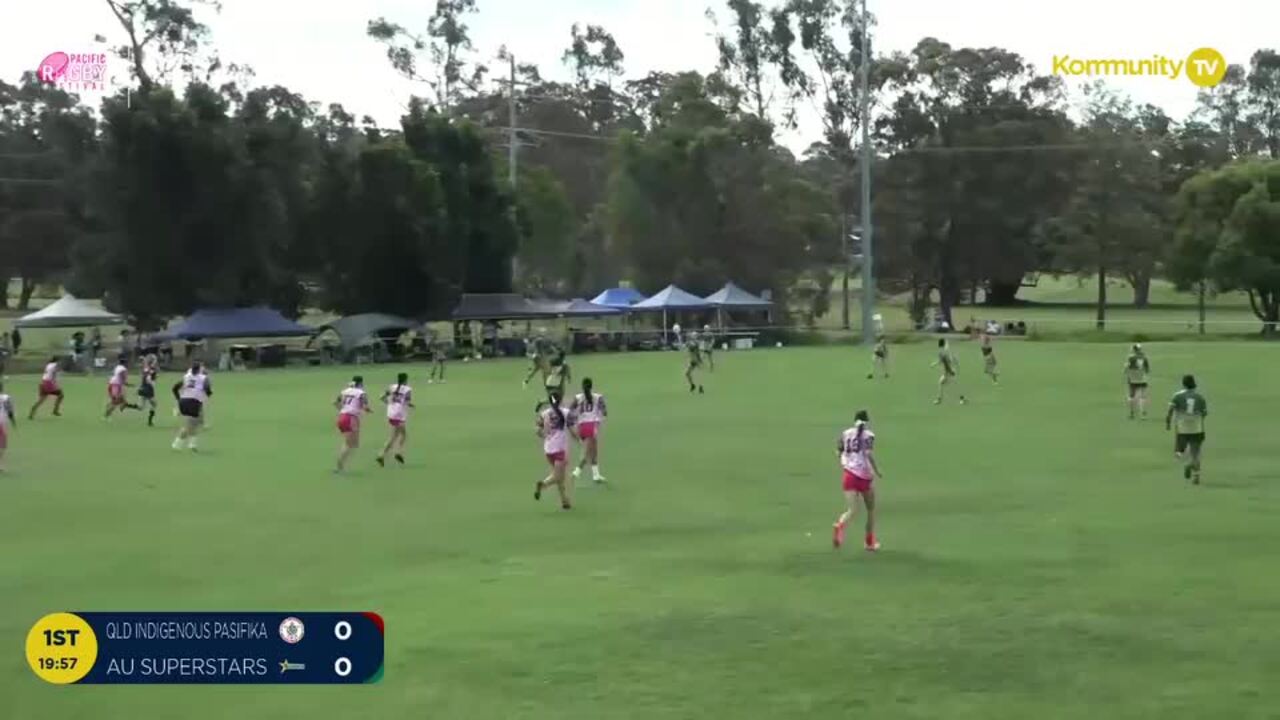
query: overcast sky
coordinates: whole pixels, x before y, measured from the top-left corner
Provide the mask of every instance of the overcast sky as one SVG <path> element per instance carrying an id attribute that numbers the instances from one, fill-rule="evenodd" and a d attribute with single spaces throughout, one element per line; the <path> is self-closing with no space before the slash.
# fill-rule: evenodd
<path id="1" fill-rule="evenodd" d="M 1148 57 L 1157 53 L 1180 58 L 1199 46 L 1215 47 L 1232 63 L 1247 63 L 1250 53 L 1261 47 L 1280 47 L 1280 3 L 1263 0 L 1216 0 L 1210 3 L 1175 0 L 1159 3 L 1142 0 L 1075 0 L 1059 3 L 1028 0 L 869 0 L 871 12 L 878 16 L 878 52 L 910 49 L 921 37 L 934 36 L 957 46 L 1000 46 L 1019 53 L 1047 73 L 1055 53 L 1083 57 Z M 380 47 L 365 36 L 366 21 L 382 15 L 414 28 L 424 28 L 435 2 L 427 0 L 222 0 L 222 14 L 205 17 L 224 60 L 252 65 L 260 84 L 282 84 L 316 102 L 340 102 L 357 115 L 370 114 L 383 124 L 394 124 L 412 88 L 392 72 Z M 560 61 L 573 22 L 601 24 L 614 34 L 626 55 L 627 76 L 640 76 L 651 70 L 710 69 L 716 60 L 711 26 L 704 14 L 709 5 L 723 15 L 723 0 L 477 0 L 480 12 L 470 20 L 477 58 L 490 61 L 504 43 L 524 62 L 537 62 L 546 77 L 564 77 L 567 73 Z M 122 36 L 104 0 L 63 0 L 54 4 L 0 0 L 0 76 L 11 82 L 52 51 L 81 52 L 94 50 L 93 35 L 101 32 L 117 43 Z M 1195 88 L 1185 79 L 1134 78 L 1114 83 L 1139 101 L 1157 103 L 1178 119 L 1194 104 Z M 799 131 L 786 139 L 792 147 L 803 148 L 818 135 L 811 111 Z"/>

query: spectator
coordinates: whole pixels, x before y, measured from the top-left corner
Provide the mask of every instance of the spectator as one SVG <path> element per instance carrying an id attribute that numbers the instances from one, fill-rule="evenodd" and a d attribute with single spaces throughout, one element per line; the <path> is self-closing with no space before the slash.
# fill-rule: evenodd
<path id="1" fill-rule="evenodd" d="M 101 332 L 98 327 L 93 327 L 90 339 L 90 348 L 92 355 L 92 359 L 95 365 L 98 358 L 100 357 L 103 344 Z"/>
<path id="2" fill-rule="evenodd" d="M 16 326 L 11 333 L 11 341 L 12 353 L 16 356 L 18 353 L 22 344 L 22 336 L 19 329 Z"/>

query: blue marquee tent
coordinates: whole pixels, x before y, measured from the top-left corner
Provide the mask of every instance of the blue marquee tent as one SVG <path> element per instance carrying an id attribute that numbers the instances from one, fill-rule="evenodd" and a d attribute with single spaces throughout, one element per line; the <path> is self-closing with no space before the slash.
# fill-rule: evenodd
<path id="1" fill-rule="evenodd" d="M 616 308 L 628 308 L 645 299 L 643 295 L 634 289 L 619 287 L 605 290 L 589 302 L 593 303 L 591 304 Z"/>
<path id="2" fill-rule="evenodd" d="M 707 303 L 718 308 L 727 309 L 768 309 L 772 307 L 772 303 L 752 294 L 730 282 L 720 290 L 706 298 Z"/>
<path id="3" fill-rule="evenodd" d="M 275 310 L 265 307 L 230 309 L 205 309 L 194 312 L 183 321 L 162 333 L 159 337 L 166 339 L 197 340 L 207 338 L 260 338 L 299 337 L 312 335 L 314 329 L 289 320 Z"/>
<path id="4" fill-rule="evenodd" d="M 651 297 L 632 306 L 632 311 L 660 311 L 662 315 L 663 336 L 665 341 L 668 326 L 667 321 L 667 314 L 671 311 L 698 310 L 707 309 L 711 307 L 706 301 L 673 285 L 670 285 Z"/>

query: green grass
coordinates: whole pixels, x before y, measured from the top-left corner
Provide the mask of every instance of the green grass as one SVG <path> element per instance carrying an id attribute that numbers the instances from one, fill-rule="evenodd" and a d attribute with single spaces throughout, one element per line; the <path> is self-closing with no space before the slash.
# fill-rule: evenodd
<path id="1" fill-rule="evenodd" d="M 1124 419 L 1118 347 L 1016 342 L 999 347 L 1006 382 L 998 390 L 979 382 L 976 348 L 958 346 L 972 404 L 934 407 L 930 347 L 896 347 L 892 381 L 868 383 L 864 351 L 832 348 L 720 354 L 704 398 L 685 394 L 677 353 L 579 357 L 576 368 L 595 377 L 614 413 L 602 447 L 608 489 L 581 488 L 571 514 L 530 498 L 530 486 L 546 469 L 531 429 L 533 395 L 520 389 L 523 363 L 453 364 L 450 385 L 420 388 L 409 469 L 377 470 L 366 447 L 351 477 L 328 474 L 337 443 L 329 403 L 350 369 L 218 375 L 212 430 L 199 457 L 169 451 L 170 428 L 147 430 L 132 416 L 108 425 L 99 420 L 101 381 L 68 380 L 67 417 L 20 425 L 0 485 L 0 717 L 17 719 L 306 718 L 606 719 L 611 718 L 1261 718 L 1275 715 L 1280 537 L 1274 526 L 1280 503 L 1270 426 L 1276 401 L 1261 373 L 1277 361 L 1273 346 L 1226 343 L 1151 345 L 1157 415 L 1182 371 L 1196 370 L 1212 408 L 1204 487 L 1184 483 L 1160 422 Z M 53 687 L 33 677 L 19 648 L 32 622 L 51 610 L 378 610 L 387 623 L 386 673 L 378 685 L 345 688 Z M 859 407 L 870 408 L 879 439 L 882 554 L 831 550 L 828 529 L 841 504 L 833 441 Z M 24 413 L 34 382 L 20 377 L 9 384 Z M 362 367 L 370 380 L 385 381 L 396 367 Z M 366 445 L 381 443 L 383 424 L 371 423 Z"/>

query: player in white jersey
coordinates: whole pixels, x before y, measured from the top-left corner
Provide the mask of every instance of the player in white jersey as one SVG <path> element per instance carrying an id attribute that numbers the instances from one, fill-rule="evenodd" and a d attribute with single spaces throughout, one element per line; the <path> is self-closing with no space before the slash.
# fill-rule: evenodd
<path id="1" fill-rule="evenodd" d="M 847 507 L 833 525 L 833 546 L 839 549 L 844 543 L 846 527 L 856 512 L 857 500 L 860 496 L 866 509 L 865 550 L 874 552 L 881 548 L 874 535 L 875 494 L 871 484 L 875 478 L 882 477 L 873 454 L 875 435 L 869 428 L 869 413 L 861 409 L 855 416 L 855 425 L 843 432 L 838 442 L 838 450 L 843 473 L 842 486 Z"/>
<path id="2" fill-rule="evenodd" d="M 0 383 L 0 472 L 4 472 L 4 457 L 7 451 L 9 433 L 16 427 L 13 399 L 4 391 L 3 383 Z"/>
<path id="3" fill-rule="evenodd" d="M 583 469 L 589 462 L 594 482 L 602 484 L 606 481 L 599 468 L 599 436 L 600 430 L 607 416 L 607 407 L 603 396 L 593 392 L 593 382 L 589 377 L 582 380 L 582 392 L 575 397 L 570 406 L 571 415 L 576 419 L 577 434 L 584 448 L 583 456 L 573 472 L 573 477 L 578 479 Z"/>
<path id="4" fill-rule="evenodd" d="M 342 473 L 350 456 L 359 446 L 361 415 L 371 411 L 363 384 L 362 376 L 356 375 L 345 389 L 341 391 L 334 404 L 339 411 L 337 427 L 344 439 L 338 458 L 335 472 Z"/>
<path id="5" fill-rule="evenodd" d="M 938 358 L 930 367 L 936 367 L 941 366 L 942 370 L 938 385 L 938 395 L 933 404 L 938 405 L 943 402 L 946 387 L 956 382 L 958 375 L 958 362 L 946 339 L 941 337 L 938 342 Z M 959 394 L 959 404 L 966 404 L 964 393 Z"/>
<path id="6" fill-rule="evenodd" d="M 408 378 L 407 373 L 399 373 L 395 384 L 388 387 L 382 396 L 382 402 L 386 404 L 388 421 L 392 429 L 390 437 L 376 461 L 381 466 L 385 466 L 386 457 L 395 447 L 397 451 L 393 458 L 402 465 L 406 462 L 403 456 L 404 448 L 407 438 L 407 423 L 410 409 L 416 408 L 412 401 L 412 388 L 407 384 Z"/>
<path id="7" fill-rule="evenodd" d="M 567 477 L 566 466 L 569 437 L 573 432 L 574 419 L 571 412 L 562 407 L 562 397 L 554 392 L 549 395 L 549 402 L 539 402 L 535 409 L 537 413 L 536 427 L 538 436 L 542 439 L 544 454 L 552 469 L 551 474 L 536 484 L 534 498 L 539 501 L 543 490 L 554 485 L 558 488 L 563 510 L 570 510 L 572 493 L 571 480 Z"/>
<path id="8" fill-rule="evenodd" d="M 51 357 L 44 369 L 38 392 L 38 399 L 29 412 L 29 420 L 34 420 L 36 412 L 44 404 L 48 397 L 54 397 L 53 416 L 60 416 L 64 395 L 59 383 L 59 377 L 60 371 L 58 357 Z"/>
<path id="9" fill-rule="evenodd" d="M 173 449 L 178 450 L 185 446 L 194 452 L 197 448 L 197 436 L 204 424 L 204 406 L 213 394 L 210 380 L 200 361 L 194 361 L 181 380 L 173 386 L 172 391 L 177 403 L 182 422 L 177 435 L 172 445 Z"/>
<path id="10" fill-rule="evenodd" d="M 128 380 L 128 369 L 126 363 L 127 358 L 121 354 L 107 384 L 108 400 L 104 414 L 104 419 L 109 419 L 117 410 L 128 409 L 141 410 L 140 405 L 127 402 L 126 393 L 126 388 L 131 386 Z"/>

